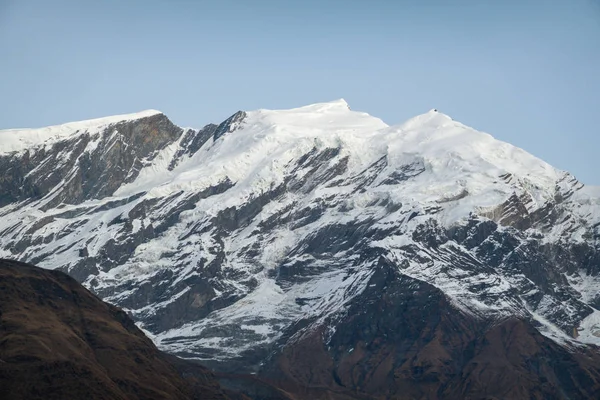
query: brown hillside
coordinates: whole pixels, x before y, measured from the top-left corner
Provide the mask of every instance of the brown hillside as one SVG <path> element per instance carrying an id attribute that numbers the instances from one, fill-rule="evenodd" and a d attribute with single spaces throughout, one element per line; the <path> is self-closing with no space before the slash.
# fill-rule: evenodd
<path id="1" fill-rule="evenodd" d="M 0 399 L 11 399 L 223 399 L 227 398 L 209 372 L 201 367 L 193 380 L 184 380 L 171 361 L 173 357 L 162 354 L 123 311 L 100 300 L 70 277 L 61 272 L 41 269 L 27 264 L 0 259 Z"/>

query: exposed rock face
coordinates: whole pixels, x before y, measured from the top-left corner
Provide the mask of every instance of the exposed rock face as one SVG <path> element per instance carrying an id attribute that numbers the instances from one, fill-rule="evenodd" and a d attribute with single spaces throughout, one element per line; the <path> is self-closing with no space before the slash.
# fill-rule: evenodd
<path id="1" fill-rule="evenodd" d="M 530 399 L 596 398 L 600 392 L 600 355 L 597 348 L 569 351 L 542 335 L 528 322 L 510 317 L 504 320 L 479 320 L 455 310 L 441 291 L 426 283 L 402 275 L 390 264 L 382 261 L 373 275 L 365 292 L 351 303 L 344 317 L 335 321 L 336 332 L 328 333 L 323 330 L 310 331 L 288 342 L 271 359 L 261 374 L 282 388 L 303 398 L 402 399 L 481 399 L 485 398 Z"/>
<path id="2" fill-rule="evenodd" d="M 270 379 L 301 399 L 329 395 L 339 398 L 431 398 L 548 396 L 556 389 L 558 398 L 583 398 L 597 393 L 596 346 L 600 341 L 600 192 L 519 149 L 467 127 L 433 110 L 393 128 L 364 113 L 350 111 L 344 101 L 336 101 L 292 110 L 239 112 L 222 123 L 197 130 L 180 130 L 161 114 L 151 113 L 77 130 L 49 141 L 11 147 L 11 152 L 0 150 L 0 161 L 11 177 L 1 177 L 0 254 L 66 271 L 102 298 L 125 309 L 162 350 L 203 361 L 225 374 L 231 387 L 242 385 L 231 374 L 252 373 L 254 377 L 241 379 L 267 397 L 282 394 L 263 382 Z M 507 392 L 501 383 L 514 379 L 505 369 L 514 368 L 527 379 Z M 505 354 L 481 370 L 492 354 Z M 522 351 L 536 362 L 516 357 Z"/>
<path id="3" fill-rule="evenodd" d="M 0 259 L 0 397 L 4 399 L 128 399 L 227 399 L 214 378 L 207 370 L 197 367 L 197 380 L 185 380 L 172 362 L 174 358 L 161 353 L 122 310 L 102 302 L 74 280 L 61 272 L 45 270 L 22 263 Z"/>
<path id="4" fill-rule="evenodd" d="M 91 132 L 87 130 L 75 133 L 69 140 L 60 141 L 49 148 L 43 147 L 28 149 L 21 153 L 0 156 L 0 167 L 4 172 L 2 182 L 2 194 L 0 198 L 0 205 L 6 205 L 12 202 L 42 198 L 55 191 L 54 196 L 49 196 L 43 208 L 48 209 L 63 203 L 68 204 L 77 204 L 90 199 L 100 199 L 113 194 L 122 184 L 134 181 L 140 169 L 152 162 L 159 151 L 182 135 L 182 129 L 172 124 L 162 113 L 132 121 L 124 121 L 105 126 Z"/>

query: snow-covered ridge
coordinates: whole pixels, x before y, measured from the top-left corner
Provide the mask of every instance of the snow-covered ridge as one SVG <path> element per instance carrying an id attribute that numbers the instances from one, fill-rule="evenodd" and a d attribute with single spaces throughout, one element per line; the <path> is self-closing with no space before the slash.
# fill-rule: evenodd
<path id="1" fill-rule="evenodd" d="M 280 134 L 284 132 L 294 137 L 302 137 L 338 134 L 346 132 L 351 133 L 370 133 L 388 127 L 386 123 L 379 119 L 363 112 L 352 111 L 345 100 L 341 99 L 334 101 L 314 104 L 297 108 L 278 110 L 261 109 L 248 112 L 248 126 L 255 126 L 259 124 L 265 128 L 275 128 L 275 133 Z"/>
<path id="2" fill-rule="evenodd" d="M 462 308 L 478 314 L 523 315 L 529 310 L 569 333 L 588 315 L 587 305 L 573 296 L 570 303 L 559 302 L 553 292 L 537 282 L 545 272 L 531 274 L 522 261 L 543 262 L 557 276 L 567 269 L 579 270 L 565 257 L 560 269 L 541 244 L 588 243 L 600 226 L 600 191 L 582 186 L 576 179 L 523 150 L 464 125 L 434 109 L 393 127 L 366 113 L 351 110 L 343 99 L 291 109 L 239 112 L 219 125 L 209 125 L 199 130 L 183 130 L 171 124 L 158 135 L 151 133 L 166 124 L 140 123 L 135 137 L 162 139 L 147 146 L 147 157 L 140 157 L 140 143 L 123 138 L 113 129 L 93 140 L 84 137 L 78 153 L 64 158 L 61 145 L 41 156 L 62 161 L 51 165 L 36 161 L 29 190 L 22 195 L 18 178 L 10 189 L 26 201 L 53 168 L 71 162 L 61 180 L 45 197 L 21 203 L 12 200 L 0 209 L 0 255 L 18 257 L 49 268 L 61 268 L 76 275 L 102 297 L 129 310 L 163 348 L 200 357 L 203 351 L 224 352 L 223 358 L 277 340 L 280 331 L 298 318 L 323 318 L 343 310 L 347 300 L 362 293 L 381 253 L 406 276 L 435 285 Z M 40 142 L 158 113 L 152 111 L 48 128 L 40 130 L 0 131 L 0 153 L 7 147 L 5 138 L 41 134 Z M 103 168 L 113 173 L 112 188 L 74 201 L 71 194 L 81 190 L 80 177 L 100 186 L 107 181 Z M 200 318 L 192 312 L 210 303 L 214 311 Z M 584 288 L 593 286 L 573 281 L 572 285 Z M 67 195 L 46 206 L 59 193 Z M 19 157 L 9 157 L 7 162 L 19 162 Z M 131 180 L 118 171 L 130 171 Z M 575 252 L 573 263 L 582 263 Z M 141 294 L 149 284 L 153 289 Z"/>
<path id="3" fill-rule="evenodd" d="M 48 145 L 68 138 L 76 134 L 80 134 L 85 132 L 94 133 L 100 131 L 109 125 L 121 122 L 136 120 L 163 113 L 156 110 L 146 110 L 137 113 L 118 115 L 94 119 L 73 122 L 40 128 L 29 128 L 0 130 L 0 154 L 3 154 L 22 151 L 26 149 L 43 145 Z"/>
<path id="4" fill-rule="evenodd" d="M 340 149 L 340 157 L 348 157 L 348 175 L 359 174 L 384 156 L 388 165 L 384 172 L 390 173 L 417 160 L 423 163 L 428 173 L 406 183 L 414 201 L 424 203 L 441 202 L 468 194 L 466 198 L 451 202 L 447 205 L 448 223 L 452 223 L 473 211 L 474 206 L 491 207 L 502 203 L 514 192 L 528 191 L 537 207 L 554 197 L 556 183 L 564 173 L 523 150 L 455 121 L 450 117 L 433 109 L 392 127 L 380 119 L 363 112 L 352 111 L 343 99 L 285 110 L 264 110 L 250 111 L 237 129 L 201 151 L 172 171 L 167 169 L 169 157 L 162 157 L 162 165 L 155 163 L 141 171 L 139 180 L 117 190 L 117 195 L 131 195 L 140 191 L 148 191 L 156 196 L 164 196 L 182 190 L 201 189 L 227 179 L 237 183 L 236 189 L 247 194 L 258 193 L 282 182 L 286 166 L 312 149 Z M 499 177 L 507 174 L 514 176 L 508 184 Z"/>

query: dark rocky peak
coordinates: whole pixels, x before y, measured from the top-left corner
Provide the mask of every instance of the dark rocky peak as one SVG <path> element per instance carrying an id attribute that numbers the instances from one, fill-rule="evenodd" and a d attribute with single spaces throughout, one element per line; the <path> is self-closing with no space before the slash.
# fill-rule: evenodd
<path id="1" fill-rule="evenodd" d="M 216 140 L 225 134 L 235 131 L 244 120 L 247 116 L 246 112 L 242 111 L 238 111 L 219 125 L 216 129 L 213 135 L 213 139 Z"/>
<path id="2" fill-rule="evenodd" d="M 151 162 L 161 150 L 178 139 L 183 131 L 161 113 L 150 114 L 140 113 L 141 117 L 121 120 L 103 119 L 70 124 L 51 128 L 61 133 L 46 141 L 18 151 L 0 154 L 0 168 L 5 172 L 0 179 L 0 206 L 16 201 L 41 199 L 45 197 L 45 208 L 51 208 L 61 203 L 76 204 L 88 199 L 100 199 L 111 195 L 123 184 L 133 181 L 144 166 Z M 27 134 L 18 132 L 14 134 L 23 136 Z"/>
<path id="3" fill-rule="evenodd" d="M 43 209 L 50 209 L 62 203 L 77 204 L 90 199 L 101 199 L 112 195 L 123 185 L 134 181 L 144 167 L 151 165 L 160 152 L 170 145 L 177 143 L 178 147 L 172 155 L 168 168 L 172 171 L 186 156 L 191 158 L 211 137 L 214 141 L 222 136 L 237 129 L 245 118 L 247 113 L 240 110 L 219 125 L 210 124 L 199 130 L 190 129 L 184 130 L 174 124 L 162 113 L 155 111 L 147 111 L 141 113 L 73 123 L 37 130 L 3 131 L 7 151 L 0 151 L 0 168 L 6 172 L 0 179 L 0 206 L 23 200 L 43 200 Z"/>
<path id="4" fill-rule="evenodd" d="M 179 144 L 179 148 L 174 154 L 168 167 L 169 170 L 173 170 L 183 161 L 184 157 L 191 157 L 211 139 L 213 143 L 221 137 L 238 129 L 248 115 L 243 111 L 239 111 L 234 114 L 218 125 L 214 124 L 209 124 L 198 130 L 189 129 L 185 131 L 183 136 Z"/>
<path id="5" fill-rule="evenodd" d="M 218 125 L 213 124 L 209 124 L 199 130 L 189 129 L 185 131 L 182 138 L 179 143 L 179 148 L 175 153 L 172 158 L 168 168 L 169 170 L 173 170 L 182 160 L 186 156 L 190 157 L 198 151 L 214 134 L 218 127 Z"/>

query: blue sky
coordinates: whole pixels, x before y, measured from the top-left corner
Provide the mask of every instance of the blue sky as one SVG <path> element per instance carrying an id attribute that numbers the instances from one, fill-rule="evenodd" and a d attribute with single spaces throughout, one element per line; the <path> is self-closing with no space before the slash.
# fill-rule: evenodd
<path id="1" fill-rule="evenodd" d="M 219 122 L 239 109 L 287 108 L 344 97 L 353 109 L 368 112 L 393 125 L 434 107 L 460 121 L 523 148 L 559 168 L 573 172 L 584 183 L 600 185 L 600 0 L 513 1 L 455 0 L 451 1 L 255 0 L 183 1 L 0 0 L 0 128 L 35 127 L 154 108 L 163 111 L 178 125 L 199 127 L 209 122 Z"/>

